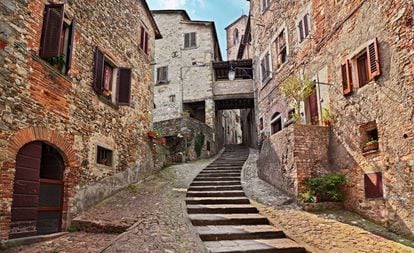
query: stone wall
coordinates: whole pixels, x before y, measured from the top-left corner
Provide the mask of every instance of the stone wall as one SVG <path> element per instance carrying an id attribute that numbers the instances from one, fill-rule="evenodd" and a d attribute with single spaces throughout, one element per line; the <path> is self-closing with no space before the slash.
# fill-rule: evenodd
<path id="1" fill-rule="evenodd" d="M 243 15 L 240 17 L 232 23 L 225 28 L 226 32 L 227 48 L 227 59 L 230 60 L 235 60 L 237 57 L 238 52 L 240 45 L 241 42 L 244 35 L 246 26 L 247 25 L 248 17 L 245 15 Z M 238 30 L 237 34 L 235 32 L 236 28 Z M 238 34 L 237 38 L 234 36 Z"/>
<path id="2" fill-rule="evenodd" d="M 414 82 L 414 49 L 412 45 L 414 36 L 413 25 L 413 2 L 403 0 L 387 1 L 372 0 L 358 1 L 326 1 L 318 0 L 296 1 L 272 1 L 271 7 L 262 13 L 259 0 L 252 0 L 251 5 L 253 36 L 253 44 L 256 64 L 260 62 L 260 58 L 266 50 L 271 50 L 273 78 L 265 86 L 256 81 L 256 87 L 260 90 L 258 99 L 259 115 L 265 120 L 265 131 L 269 133 L 268 123 L 273 111 L 288 111 L 289 107 L 278 91 L 278 85 L 289 75 L 302 75 L 320 82 L 318 89 L 318 101 L 325 101 L 318 104 L 318 109 L 327 108 L 333 119 L 333 138 L 338 145 L 333 152 L 344 156 L 330 157 L 335 170 L 343 170 L 350 178 L 349 198 L 345 206 L 375 221 L 386 225 L 392 229 L 412 236 L 414 231 L 414 217 L 412 211 L 414 207 L 414 190 L 413 183 L 414 149 L 412 143 L 414 135 L 412 111 L 414 100 L 412 89 Z M 354 83 L 354 90 L 352 94 L 343 96 L 341 66 L 348 59 L 354 60 L 374 38 L 378 40 L 379 62 L 382 74 L 359 89 L 356 68 L 351 71 Z M 376 122 L 379 140 L 379 151 L 369 154 L 363 154 L 361 147 L 363 143 L 361 130 L 361 126 L 372 121 Z M 384 197 L 375 199 L 367 198 L 365 194 L 364 175 L 373 172 L 382 172 Z M 282 28 L 287 29 L 288 47 L 288 62 L 277 69 L 275 37 Z M 310 36 L 300 44 L 297 22 L 307 12 L 310 17 Z M 260 75 L 258 66 L 256 74 Z"/>
<path id="3" fill-rule="evenodd" d="M 292 196 L 297 198 L 302 191 L 301 187 L 304 179 L 311 176 L 326 174 L 329 170 L 328 157 L 329 131 L 328 127 L 304 125 L 293 125 L 277 133 L 268 138 L 263 144 L 258 162 L 258 173 L 259 177 L 287 193 Z"/>
<path id="4" fill-rule="evenodd" d="M 188 117 L 181 117 L 183 118 L 178 118 L 154 123 L 154 129 L 163 137 L 167 139 L 167 144 L 171 156 L 177 156 L 178 153 L 187 153 L 186 159 L 191 160 L 195 160 L 201 158 L 206 158 L 216 154 L 221 147 L 216 143 L 213 130 L 203 123 L 195 119 Z M 200 157 L 197 156 L 195 149 L 195 144 L 196 140 L 200 134 L 204 135 L 204 143 L 203 143 Z M 185 143 L 187 143 L 187 148 L 185 147 Z"/>
<path id="5" fill-rule="evenodd" d="M 12 1 L 6 0 L 1 2 L 0 9 L 3 18 L 0 22 L 0 65 L 2 66 L 0 78 L 0 169 L 1 184 L 0 191 L 0 237 L 4 239 L 8 237 L 12 203 L 16 153 L 24 145 L 32 141 L 40 140 L 57 147 L 66 161 L 63 228 L 66 228 L 74 214 L 109 195 L 121 187 L 149 175 L 154 168 L 147 132 L 152 129 L 152 119 L 151 110 L 153 106 L 153 72 L 150 64 L 153 58 L 156 30 L 145 1 L 125 0 L 114 2 L 109 0 L 97 1 L 77 0 L 65 2 L 65 13 L 68 18 L 76 17 L 74 45 L 71 69 L 67 75 L 62 74 L 38 56 L 45 3 L 43 0 L 23 1 Z M 119 106 L 103 101 L 92 89 L 94 59 L 94 47 L 99 47 L 114 59 L 118 66 L 132 68 L 131 106 Z M 103 167 L 96 162 L 96 147 L 99 144 L 114 150 L 114 165 Z M 147 27 L 150 38 L 149 56 L 139 49 L 140 26 Z"/>

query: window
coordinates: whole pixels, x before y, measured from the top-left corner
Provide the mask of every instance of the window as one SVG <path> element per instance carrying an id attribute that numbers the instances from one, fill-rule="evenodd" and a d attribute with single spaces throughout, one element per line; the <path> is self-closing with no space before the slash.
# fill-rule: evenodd
<path id="1" fill-rule="evenodd" d="M 377 77 L 381 75 L 379 53 L 378 46 L 378 42 L 376 38 L 368 43 L 368 47 L 351 59 L 346 60 L 345 64 L 341 65 L 342 84 L 343 90 L 344 95 L 350 94 L 355 88 L 360 88 L 364 86 Z M 354 83 L 353 80 L 357 80 Z"/>
<path id="2" fill-rule="evenodd" d="M 64 4 L 50 4 L 45 6 L 41 39 L 40 50 L 39 54 L 41 58 L 47 61 L 62 73 L 67 74 L 71 67 L 74 41 L 75 18 L 69 19 L 65 18 Z"/>
<path id="3" fill-rule="evenodd" d="M 147 32 L 144 27 L 141 27 L 140 45 L 140 49 L 144 51 L 146 55 L 149 51 L 149 36 Z"/>
<path id="4" fill-rule="evenodd" d="M 97 154 L 96 163 L 102 165 L 108 166 L 112 166 L 113 155 L 113 151 L 102 147 L 101 146 L 97 146 Z"/>
<path id="5" fill-rule="evenodd" d="M 287 56 L 288 58 L 287 49 L 287 42 L 285 30 L 282 30 L 278 36 L 276 40 L 276 44 L 278 56 L 278 68 L 283 64 L 287 62 Z"/>
<path id="6" fill-rule="evenodd" d="M 377 172 L 375 173 L 368 173 L 364 175 L 364 179 L 365 197 L 368 198 L 382 198 L 383 196 L 383 189 L 382 174 L 381 172 Z"/>
<path id="7" fill-rule="evenodd" d="M 235 28 L 233 32 L 233 45 L 237 45 L 239 42 L 239 32 L 237 28 Z"/>
<path id="8" fill-rule="evenodd" d="M 196 33 L 194 32 L 190 32 L 192 33 L 185 33 L 184 38 L 184 48 L 193 48 L 197 46 L 196 39 Z"/>
<path id="9" fill-rule="evenodd" d="M 281 114 L 278 112 L 277 112 L 272 116 L 271 123 L 271 134 L 274 134 L 282 130 L 283 127 Z"/>
<path id="10" fill-rule="evenodd" d="M 108 57 L 97 47 L 95 51 L 94 76 L 93 87 L 94 91 L 107 100 L 115 104 L 120 105 L 130 105 L 131 84 L 131 80 L 132 74 L 131 69 L 127 68 L 117 67 L 115 63 Z"/>
<path id="11" fill-rule="evenodd" d="M 169 98 L 170 102 L 173 103 L 176 101 L 176 96 L 174 95 L 170 95 Z"/>
<path id="12" fill-rule="evenodd" d="M 259 130 L 263 130 L 264 129 L 264 125 L 263 118 L 260 118 L 259 121 Z"/>
<path id="13" fill-rule="evenodd" d="M 157 68 L 157 84 L 163 84 L 168 83 L 168 66 L 163 66 L 165 67 L 161 67 Z"/>
<path id="14" fill-rule="evenodd" d="M 207 151 L 211 151 L 211 145 L 210 141 L 207 141 L 206 143 L 206 147 Z"/>
<path id="15" fill-rule="evenodd" d="M 379 136 L 376 122 L 372 121 L 363 125 L 360 127 L 361 141 L 361 147 L 362 151 L 364 154 L 369 153 L 374 153 L 378 151 L 379 149 Z"/>
<path id="16" fill-rule="evenodd" d="M 261 60 L 261 76 L 262 84 L 266 83 L 271 77 L 271 69 L 270 71 L 271 65 L 270 58 L 270 54 L 268 51 Z"/>
<path id="17" fill-rule="evenodd" d="M 262 13 L 264 12 L 269 8 L 271 0 L 260 0 L 261 2 L 261 9 Z"/>
<path id="18" fill-rule="evenodd" d="M 310 23 L 309 14 L 307 13 L 301 18 L 298 24 L 299 40 L 300 44 L 301 43 L 309 36 L 310 32 Z"/>

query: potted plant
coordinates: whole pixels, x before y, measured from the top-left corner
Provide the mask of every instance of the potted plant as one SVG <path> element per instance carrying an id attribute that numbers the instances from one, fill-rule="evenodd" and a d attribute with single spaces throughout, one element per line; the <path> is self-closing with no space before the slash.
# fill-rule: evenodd
<path id="1" fill-rule="evenodd" d="M 66 55 L 59 55 L 61 56 L 52 57 L 48 59 L 48 61 L 54 68 L 58 70 L 62 70 L 65 65 L 66 65 L 65 56 Z"/>
<path id="2" fill-rule="evenodd" d="M 106 99 L 111 100 L 112 96 L 112 91 L 108 90 L 104 90 L 103 89 L 102 94 Z"/>
<path id="3" fill-rule="evenodd" d="M 329 126 L 331 125 L 332 121 L 332 117 L 329 110 L 327 108 L 323 108 L 322 115 L 322 121 L 324 125 Z"/>
<path id="4" fill-rule="evenodd" d="M 379 149 L 379 145 L 378 140 L 372 139 L 372 138 L 370 139 L 364 143 L 363 148 L 363 152 L 366 153 L 364 152 L 377 151 Z"/>
<path id="5" fill-rule="evenodd" d="M 158 137 L 157 132 L 153 131 L 149 131 L 147 134 L 149 138 L 154 139 Z"/>

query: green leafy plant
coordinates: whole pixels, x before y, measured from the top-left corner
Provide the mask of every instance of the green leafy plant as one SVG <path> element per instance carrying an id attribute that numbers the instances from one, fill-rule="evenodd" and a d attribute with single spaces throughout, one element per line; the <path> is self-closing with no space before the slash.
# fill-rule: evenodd
<path id="1" fill-rule="evenodd" d="M 372 138 L 370 139 L 364 143 L 364 146 L 368 146 L 373 144 L 377 144 L 378 142 L 379 141 Z"/>
<path id="2" fill-rule="evenodd" d="M 194 147 L 195 151 L 197 155 L 197 157 L 200 157 L 202 153 L 202 151 L 204 144 L 205 137 L 204 134 L 200 133 L 201 134 L 196 135 Z"/>
<path id="3" fill-rule="evenodd" d="M 315 196 L 315 202 L 319 202 L 332 201 L 337 202 L 345 200 L 345 195 L 342 190 L 343 186 L 345 186 L 347 182 L 345 174 L 333 173 L 328 175 L 312 177 L 306 178 L 303 182 L 304 189 L 306 194 L 302 197 L 303 201 L 311 199 L 311 196 Z"/>
<path id="4" fill-rule="evenodd" d="M 59 55 L 61 56 L 57 56 L 49 58 L 48 61 L 52 66 L 57 66 L 59 68 L 63 68 L 66 64 L 66 62 L 65 55 Z"/>
<path id="5" fill-rule="evenodd" d="M 323 107 L 322 114 L 322 120 L 325 125 L 330 125 L 332 123 L 333 119 L 333 118 L 329 110 L 330 109 L 324 108 Z"/>
<path id="6" fill-rule="evenodd" d="M 78 228 L 74 225 L 72 224 L 68 226 L 67 231 L 71 233 L 79 231 L 78 230 Z"/>
<path id="7" fill-rule="evenodd" d="M 316 195 L 315 197 L 314 193 L 309 190 L 310 191 L 307 191 L 301 194 L 300 196 L 303 202 L 308 203 L 315 203 L 317 200 Z"/>
<path id="8" fill-rule="evenodd" d="M 289 76 L 281 85 L 280 90 L 283 96 L 285 96 L 290 102 L 294 104 L 295 111 L 292 116 L 292 118 L 295 123 L 301 121 L 300 106 L 301 102 L 306 100 L 314 91 L 315 87 L 315 83 L 307 78 L 300 78 L 296 76 Z"/>

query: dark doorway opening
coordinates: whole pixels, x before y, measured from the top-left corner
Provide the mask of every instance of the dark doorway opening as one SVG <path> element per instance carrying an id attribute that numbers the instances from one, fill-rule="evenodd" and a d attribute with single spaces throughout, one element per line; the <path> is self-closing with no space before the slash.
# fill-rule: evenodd
<path id="1" fill-rule="evenodd" d="M 58 150 L 48 144 L 41 142 L 33 142 L 26 145 L 20 149 L 16 157 L 16 168 L 12 209 L 12 214 L 10 234 L 10 238 L 16 238 L 60 232 L 62 223 L 63 195 L 64 184 L 63 177 L 65 167 L 63 159 Z"/>

